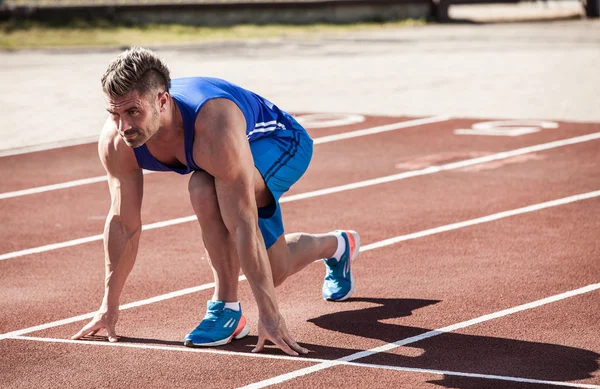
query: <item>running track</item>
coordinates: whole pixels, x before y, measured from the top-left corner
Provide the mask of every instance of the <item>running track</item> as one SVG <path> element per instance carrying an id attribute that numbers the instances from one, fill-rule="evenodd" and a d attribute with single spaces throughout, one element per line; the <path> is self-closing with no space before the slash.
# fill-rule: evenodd
<path id="1" fill-rule="evenodd" d="M 240 299 L 253 330 L 247 338 L 217 349 L 190 349 L 182 346 L 182 338 L 204 314 L 205 302 L 212 294 L 212 274 L 204 258 L 200 232 L 187 198 L 187 177 L 164 173 L 145 175 L 144 226 L 137 263 L 122 296 L 122 311 L 117 329 L 121 341 L 110 345 L 102 335 L 82 342 L 68 340 L 87 321 L 100 304 L 103 287 L 102 229 L 110 198 L 93 143 L 0 157 L 0 213 L 2 221 L 0 244 L 0 386 L 4 388 L 258 388 L 274 386 L 280 388 L 547 388 L 570 387 L 600 388 L 600 123 L 511 123 L 509 132 L 518 127 L 534 127 L 536 131 L 515 137 L 491 124 L 483 134 L 456 134 L 484 120 L 443 118 L 367 117 L 362 122 L 309 129 L 316 142 L 314 160 L 306 175 L 287 196 L 283 208 L 288 231 L 324 232 L 336 228 L 353 228 L 361 233 L 363 248 L 354 268 L 358 284 L 353 298 L 343 303 L 324 302 L 320 295 L 323 265 L 316 262 L 277 289 L 281 308 L 294 338 L 312 352 L 306 357 L 289 357 L 272 347 L 262 354 L 249 353 L 256 341 L 256 309 L 246 280 L 240 283 Z"/>

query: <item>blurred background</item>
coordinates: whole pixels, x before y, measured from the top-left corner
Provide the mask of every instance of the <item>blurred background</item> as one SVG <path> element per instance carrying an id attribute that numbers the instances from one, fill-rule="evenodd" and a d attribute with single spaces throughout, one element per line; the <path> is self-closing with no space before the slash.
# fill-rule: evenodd
<path id="1" fill-rule="evenodd" d="M 206 75 L 225 78 L 263 95 L 289 112 L 358 113 L 416 117 L 434 115 L 481 118 L 519 118 L 600 122 L 600 71 L 600 37 L 599 0 L 571 0 L 524 2 L 501 0 L 239 0 L 0 0 L 0 152 L 52 142 L 96 140 L 106 115 L 99 80 L 109 61 L 129 46 L 140 45 L 153 49 L 169 64 L 173 77 Z"/>

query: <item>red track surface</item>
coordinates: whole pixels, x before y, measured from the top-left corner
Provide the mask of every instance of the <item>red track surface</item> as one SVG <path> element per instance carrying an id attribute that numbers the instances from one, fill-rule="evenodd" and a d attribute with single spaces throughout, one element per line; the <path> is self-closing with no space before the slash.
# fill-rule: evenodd
<path id="1" fill-rule="evenodd" d="M 2 388 L 77 387 L 143 388 L 188 387 L 236 388 L 296 371 L 277 387 L 464 388 L 546 388 L 570 382 L 600 388 L 600 288 L 536 307 L 494 317 L 361 358 L 351 357 L 352 364 L 323 368 L 322 360 L 333 360 L 494 313 L 600 282 L 600 197 L 595 197 L 480 223 L 363 251 L 354 267 L 358 284 L 352 299 L 342 303 L 323 302 L 320 291 L 324 265 L 315 263 L 277 289 L 282 310 L 294 338 L 312 351 L 307 358 L 286 359 L 281 351 L 271 348 L 262 355 L 249 354 L 256 341 L 256 310 L 248 284 L 242 280 L 239 295 L 252 328 L 250 336 L 221 348 L 196 350 L 182 347 L 182 337 L 197 324 L 213 291 L 209 288 L 122 311 L 117 330 L 121 341 L 110 345 L 102 335 L 87 341 L 63 343 L 89 319 L 54 325 L 35 331 L 28 328 L 92 312 L 99 307 L 103 286 L 103 257 L 101 240 L 0 260 L 0 332 L 14 338 L 0 338 L 0 380 Z M 359 230 L 364 246 L 391 238 L 600 189 L 600 138 L 455 169 L 283 203 L 287 231 L 324 232 L 338 227 Z M 559 123 L 559 127 L 521 136 L 456 135 L 454 131 L 482 120 L 460 119 L 418 126 L 315 145 L 314 160 L 308 172 L 288 196 L 580 136 L 600 132 L 600 123 Z M 0 255 L 101 234 L 109 200 L 105 181 L 0 200 Z M 196 221 L 144 231 L 137 262 L 121 301 L 129 303 L 212 282 L 212 274 L 206 262 Z M 104 175 L 93 144 L 0 158 L 1 193 Z M 189 216 L 193 213 L 186 196 L 187 177 L 160 172 L 146 176 L 143 221 L 147 224 Z M 411 118 L 369 117 L 361 124 L 309 130 L 314 138 L 404 121 Z M 301 369 L 317 367 L 307 374 Z"/>

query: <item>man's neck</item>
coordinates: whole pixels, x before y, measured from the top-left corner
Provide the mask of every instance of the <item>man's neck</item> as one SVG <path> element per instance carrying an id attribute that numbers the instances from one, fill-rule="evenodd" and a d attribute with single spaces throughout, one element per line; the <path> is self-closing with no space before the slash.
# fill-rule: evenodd
<path id="1" fill-rule="evenodd" d="M 164 115 L 160 127 L 155 136 L 151 138 L 152 143 L 171 144 L 175 144 L 184 139 L 184 134 L 183 119 L 178 106 L 173 98 L 169 96 L 169 101 L 167 109 L 169 113 L 168 115 Z"/>

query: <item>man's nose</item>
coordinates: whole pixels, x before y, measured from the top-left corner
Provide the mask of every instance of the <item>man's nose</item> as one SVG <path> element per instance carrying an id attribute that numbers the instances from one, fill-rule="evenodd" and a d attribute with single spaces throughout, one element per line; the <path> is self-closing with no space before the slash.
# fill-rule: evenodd
<path id="1" fill-rule="evenodd" d="M 126 131 L 132 128 L 131 123 L 128 121 L 126 121 L 121 119 L 119 122 L 118 132 L 123 133 Z"/>

